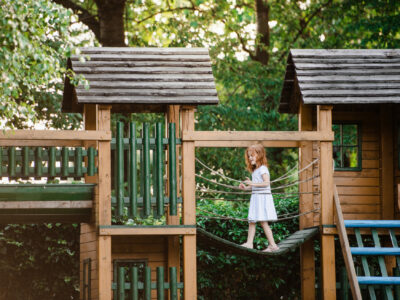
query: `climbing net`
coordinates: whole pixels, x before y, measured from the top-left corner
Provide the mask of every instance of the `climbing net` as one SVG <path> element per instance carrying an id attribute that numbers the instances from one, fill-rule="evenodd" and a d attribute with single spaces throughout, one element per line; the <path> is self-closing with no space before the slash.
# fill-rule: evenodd
<path id="1" fill-rule="evenodd" d="M 249 201 L 249 199 L 245 197 L 255 192 L 243 190 L 238 187 L 238 183 L 241 183 L 242 181 L 232 178 L 220 172 L 213 169 L 197 158 L 196 157 L 196 162 L 205 169 L 209 171 L 211 175 L 216 176 L 223 180 L 228 181 L 226 184 L 213 179 L 210 179 L 199 174 L 195 175 L 203 182 L 216 186 L 216 188 L 210 188 L 204 185 L 198 187 L 196 198 L 198 200 L 227 201 L 242 202 Z M 275 200 L 279 202 L 296 197 L 302 194 L 318 194 L 318 192 L 299 192 L 293 191 L 285 192 L 288 188 L 292 190 L 300 184 L 313 180 L 319 177 L 319 175 L 312 176 L 301 180 L 299 175 L 308 169 L 312 167 L 320 160 L 316 159 L 300 170 L 295 166 L 279 177 L 270 181 L 271 185 L 270 189 L 263 191 L 257 191 L 257 194 L 271 194 Z M 207 219 L 232 220 L 244 222 L 248 221 L 247 219 L 221 215 L 203 209 L 197 208 L 197 211 L 202 212 L 197 214 L 198 217 Z M 278 215 L 278 220 L 274 222 L 289 220 L 318 211 L 319 207 L 315 209 L 300 213 L 297 211 Z M 237 185 L 228 184 L 233 181 Z"/>

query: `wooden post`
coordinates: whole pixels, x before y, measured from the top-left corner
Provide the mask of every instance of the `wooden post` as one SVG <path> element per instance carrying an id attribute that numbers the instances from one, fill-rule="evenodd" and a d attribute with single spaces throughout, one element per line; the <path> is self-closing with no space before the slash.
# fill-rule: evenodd
<path id="1" fill-rule="evenodd" d="M 315 299 L 315 260 L 314 241 L 310 240 L 300 246 L 301 285 L 301 291 L 302 299 Z M 299 118 L 298 117 L 299 123 L 298 125 L 299 131 L 309 131 L 313 130 L 312 125 L 312 107 L 308 106 L 300 105 Z M 299 152 L 299 169 L 303 169 L 313 161 L 312 150 L 313 142 L 301 142 Z M 313 199 L 313 194 L 300 194 L 299 209 L 301 213 L 313 210 L 314 206 Z M 300 217 L 300 229 L 311 227 L 313 226 L 314 218 L 313 212 Z M 313 181 L 309 180 L 300 184 L 299 188 L 301 192 L 313 192 Z M 299 180 L 303 181 L 313 176 L 313 166 L 299 174 Z"/>
<path id="2" fill-rule="evenodd" d="M 180 274 L 180 245 L 179 236 L 168 236 L 168 266 L 167 270 L 172 267 L 176 267 L 177 274 Z M 167 109 L 166 118 L 166 125 L 165 127 L 168 131 L 168 123 L 175 123 L 176 137 L 180 137 L 180 130 L 179 105 L 169 105 Z M 180 147 L 177 147 L 176 152 L 176 178 L 178 198 L 180 194 L 180 176 L 179 159 Z M 178 211 L 178 215 L 172 217 L 169 212 L 169 208 L 168 206 L 167 219 L 167 224 L 172 225 L 179 225 L 179 208 Z M 171 280 L 169 271 L 167 272 L 168 280 Z M 169 186 L 169 178 L 166 187 L 167 189 Z M 166 170 L 169 170 L 169 166 L 167 166 Z M 180 281 L 179 276 L 178 277 L 178 281 Z M 169 293 L 167 297 L 170 297 Z M 168 159 L 168 164 L 170 163 Z M 166 173 L 169 174 L 169 172 Z"/>
<path id="3" fill-rule="evenodd" d="M 394 150 L 393 117 L 393 108 L 390 104 L 380 105 L 380 131 L 381 151 L 380 155 L 381 159 L 381 172 L 380 176 L 381 196 L 381 219 L 393 220 L 395 216 L 395 212 L 394 173 Z M 394 256 L 385 256 L 384 259 L 389 276 L 392 276 L 392 271 L 396 266 L 396 261 Z M 391 245 L 390 241 L 384 241 L 384 246 L 389 246 Z"/>
<path id="4" fill-rule="evenodd" d="M 182 190 L 183 204 L 183 225 L 196 225 L 196 219 L 195 180 L 195 150 L 194 141 L 184 142 L 182 146 L 182 170 L 183 186 Z M 183 253 L 184 299 L 189 300 L 197 299 L 196 258 L 196 235 L 185 235 L 183 238 Z M 194 107 L 188 107 L 181 110 L 182 114 L 182 134 L 186 131 L 194 131 Z"/>
<path id="5" fill-rule="evenodd" d="M 91 295 L 93 299 L 98 299 L 99 292 L 98 275 L 98 267 L 97 269 L 98 261 L 97 236 L 97 231 L 96 220 L 98 220 L 98 186 L 95 189 L 92 213 L 92 218 L 91 223 L 82 223 L 80 230 L 80 263 L 81 275 L 80 279 L 81 291 L 83 291 L 83 261 L 88 258 L 91 258 L 92 262 L 91 287 Z M 98 130 L 98 105 L 93 104 L 91 105 L 84 105 L 84 118 L 85 130 Z M 85 175 L 85 183 L 98 183 L 98 174 L 91 176 Z M 91 141 L 84 144 L 85 148 L 92 147 L 97 148 L 97 142 Z M 83 299 L 83 295 L 81 292 L 80 298 Z M 87 157 L 86 162 L 87 164 Z"/>
<path id="6" fill-rule="evenodd" d="M 333 163 L 332 142 L 320 142 L 320 191 L 321 195 L 320 212 L 320 225 L 330 225 L 334 223 L 333 189 Z M 336 285 L 335 258 L 334 235 L 327 235 L 321 234 L 321 257 L 322 279 L 322 283 L 323 299 L 336 299 Z M 332 106 L 323 106 L 317 105 L 317 121 L 318 131 L 332 132 Z"/>
<path id="7" fill-rule="evenodd" d="M 99 141 L 98 152 L 98 165 L 99 169 L 98 174 L 99 179 L 98 184 L 98 223 L 100 225 L 111 225 L 111 146 L 110 141 Z M 112 296 L 112 269 L 111 236 L 98 236 L 98 267 L 99 289 L 99 300 L 109 300 Z M 98 112 L 98 130 L 110 130 L 110 124 L 111 106 L 107 105 L 99 105 Z"/>

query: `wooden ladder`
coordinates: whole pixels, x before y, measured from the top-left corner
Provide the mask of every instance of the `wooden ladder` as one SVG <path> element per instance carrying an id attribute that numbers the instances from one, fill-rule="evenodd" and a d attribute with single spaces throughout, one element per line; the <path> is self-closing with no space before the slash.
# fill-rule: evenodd
<path id="1" fill-rule="evenodd" d="M 400 277 L 389 277 L 384 260 L 385 255 L 395 256 L 397 265 L 400 266 L 400 249 L 395 233 L 395 229 L 400 227 L 400 220 L 348 220 L 344 221 L 341 209 L 337 190 L 335 185 L 334 190 L 334 196 L 337 218 L 337 226 L 344 259 L 352 293 L 354 299 L 361 300 L 360 285 L 366 285 L 371 299 L 377 299 L 375 291 L 374 285 L 382 285 L 386 300 L 394 300 L 391 285 L 400 285 Z M 378 229 L 388 229 L 392 244 L 392 247 L 382 247 L 380 242 Z M 381 276 L 371 276 L 370 266 L 367 259 L 368 256 L 372 256 L 377 257 Z M 369 229 L 373 238 L 374 247 L 364 247 L 362 238 L 360 228 Z M 364 276 L 357 276 L 354 267 L 353 255 L 361 257 L 361 260 Z M 357 247 L 350 247 L 346 230 L 348 228 L 353 228 L 357 243 Z"/>

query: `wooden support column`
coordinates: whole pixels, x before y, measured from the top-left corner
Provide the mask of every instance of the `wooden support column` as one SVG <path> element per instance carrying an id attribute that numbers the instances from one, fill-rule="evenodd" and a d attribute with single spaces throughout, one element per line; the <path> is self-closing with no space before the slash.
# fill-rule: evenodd
<path id="1" fill-rule="evenodd" d="M 309 240 L 302 245 L 300 249 L 301 282 L 301 299 L 315 299 L 315 259 L 314 242 L 313 240 Z M 300 105 L 299 118 L 298 117 L 299 123 L 298 125 L 299 131 L 309 131 L 313 130 L 312 125 L 312 107 L 308 106 Z M 302 169 L 309 165 L 313 160 L 312 151 L 313 142 L 301 142 L 299 150 L 299 169 Z M 303 213 L 314 209 L 313 194 L 300 194 L 299 211 Z M 300 217 L 300 229 L 314 226 L 313 225 L 314 213 L 310 213 Z M 313 192 L 313 181 L 309 180 L 300 184 L 300 192 Z M 313 167 L 310 167 L 299 174 L 299 180 L 303 181 L 313 176 Z"/>
<path id="2" fill-rule="evenodd" d="M 92 299 L 98 299 L 99 292 L 98 269 L 98 254 L 97 237 L 98 239 L 96 221 L 98 218 L 97 211 L 98 213 L 98 187 L 96 186 L 94 194 L 91 223 L 82 223 L 80 226 L 80 292 L 81 290 L 80 299 L 84 299 L 83 294 L 83 261 L 86 259 L 91 259 L 92 270 L 91 271 L 91 295 Z M 98 105 L 92 104 L 84 105 L 84 118 L 85 130 L 98 130 Z M 93 176 L 89 176 L 85 175 L 85 183 L 98 183 L 98 173 Z M 93 147 L 97 149 L 97 141 L 84 142 L 84 148 Z"/>
<path id="3" fill-rule="evenodd" d="M 321 199 L 320 208 L 321 210 L 320 217 L 320 225 L 330 225 L 334 223 L 333 183 L 333 163 L 332 142 L 320 142 L 320 163 L 319 167 L 320 173 L 320 187 Z M 334 236 L 321 234 L 321 257 L 322 289 L 323 299 L 330 300 L 336 299 L 336 284 L 335 257 Z M 317 108 L 317 121 L 318 131 L 327 132 L 332 132 L 332 106 L 319 106 Z"/>
<path id="4" fill-rule="evenodd" d="M 195 146 L 193 141 L 192 141 L 182 143 L 182 172 L 183 184 L 182 188 L 183 204 L 183 212 L 182 216 L 184 225 L 196 225 L 196 211 L 195 188 Z M 197 299 L 196 252 L 196 235 L 185 235 L 183 238 L 183 259 L 184 293 L 184 300 L 190 300 Z M 182 122 L 182 133 L 189 131 L 194 131 L 194 107 L 186 107 L 181 110 Z"/>
<path id="5" fill-rule="evenodd" d="M 394 153 L 393 112 L 393 106 L 389 104 L 380 105 L 380 145 L 381 151 L 380 155 L 381 159 L 381 172 L 380 176 L 381 196 L 381 219 L 392 220 L 395 218 L 395 213 L 394 172 Z M 389 256 L 385 256 L 385 262 L 389 277 L 393 274 L 393 269 L 396 265 L 395 257 Z M 382 245 L 391 247 L 391 243 L 389 240 L 385 240 Z"/>
<path id="6" fill-rule="evenodd" d="M 179 236 L 168 236 L 168 269 L 171 267 L 177 267 L 178 280 L 179 282 L 180 266 L 180 247 Z M 180 136 L 180 126 L 179 109 L 179 105 L 170 105 L 167 107 L 166 120 L 166 130 L 169 123 L 176 123 L 176 137 L 179 138 Z M 180 196 L 180 188 L 179 190 L 180 182 L 180 170 L 179 166 L 180 146 L 177 146 L 176 156 L 176 177 L 178 197 Z M 179 225 L 179 208 L 177 216 L 171 216 L 169 213 L 169 208 L 168 206 L 167 223 L 169 225 Z M 166 186 L 169 187 L 169 182 L 167 182 Z M 168 271 L 168 277 L 171 275 Z M 179 300 L 179 293 L 178 298 Z"/>
<path id="7" fill-rule="evenodd" d="M 99 169 L 98 174 L 99 178 L 98 185 L 98 223 L 100 225 L 111 225 L 111 145 L 110 141 L 99 141 L 98 150 L 98 167 Z M 112 293 L 112 270 L 111 247 L 111 236 L 98 236 L 98 261 L 99 283 L 99 300 L 107 300 L 111 299 Z M 98 122 L 99 130 L 110 130 L 110 124 L 111 106 L 107 105 L 99 105 L 98 112 Z"/>

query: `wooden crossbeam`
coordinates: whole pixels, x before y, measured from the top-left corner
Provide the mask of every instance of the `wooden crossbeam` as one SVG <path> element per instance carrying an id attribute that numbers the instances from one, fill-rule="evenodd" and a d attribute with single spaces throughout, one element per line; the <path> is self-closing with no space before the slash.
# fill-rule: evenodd
<path id="1" fill-rule="evenodd" d="M 81 131 L 57 130 L 8 130 L 0 132 L 0 146 L 76 146 L 83 141 L 111 141 L 111 131 L 79 130 Z"/>
<path id="2" fill-rule="evenodd" d="M 110 235 L 114 236 L 115 235 L 196 235 L 196 227 L 194 226 L 167 225 L 163 226 L 119 226 L 115 225 L 113 226 L 99 226 L 99 235 L 105 236 Z"/>
<path id="3" fill-rule="evenodd" d="M 305 141 L 334 141 L 334 135 L 332 131 L 326 131 L 322 132 L 316 131 L 239 131 L 185 131 L 182 136 L 182 141 L 194 141 L 196 147 L 247 147 L 251 143 L 263 143 L 267 142 L 274 147 L 298 147 L 298 142 Z"/>

